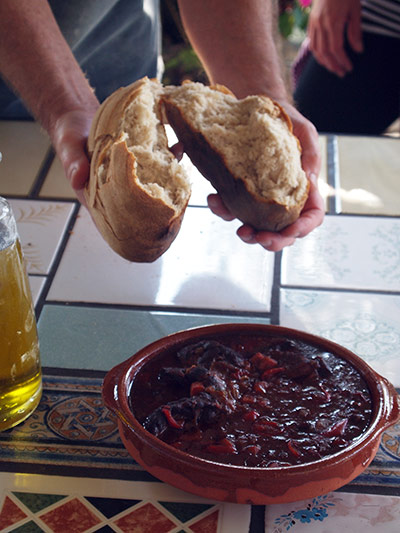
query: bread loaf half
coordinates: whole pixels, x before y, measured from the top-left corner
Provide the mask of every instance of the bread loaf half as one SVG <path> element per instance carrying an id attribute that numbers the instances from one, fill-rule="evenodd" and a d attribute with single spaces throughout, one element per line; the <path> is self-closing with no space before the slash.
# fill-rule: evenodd
<path id="1" fill-rule="evenodd" d="M 291 121 L 281 107 L 266 96 L 251 96 L 239 100 L 224 86 L 209 87 L 196 82 L 186 82 L 179 87 L 166 87 L 162 98 L 167 118 L 191 160 L 201 173 L 211 182 L 222 198 L 225 204 L 237 218 L 259 230 L 279 231 L 293 222 L 298 218 L 308 196 L 309 183 L 301 166 L 301 153 L 297 138 L 293 135 Z"/>
<path id="2" fill-rule="evenodd" d="M 93 121 L 88 140 L 88 149 L 91 162 L 90 177 L 85 190 L 85 198 L 90 212 L 100 233 L 113 250 L 126 259 L 137 262 L 152 262 L 165 252 L 178 234 L 191 191 L 190 185 L 184 171 L 168 148 L 168 142 L 160 114 L 159 102 L 163 87 L 158 81 L 144 78 L 131 85 L 118 90 L 102 103 Z"/>

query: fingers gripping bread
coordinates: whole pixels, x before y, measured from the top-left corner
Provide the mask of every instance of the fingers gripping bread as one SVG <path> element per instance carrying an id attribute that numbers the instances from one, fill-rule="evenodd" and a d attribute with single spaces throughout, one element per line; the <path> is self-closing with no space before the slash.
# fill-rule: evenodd
<path id="1" fill-rule="evenodd" d="M 120 89 L 111 95 L 100 107 L 94 119 L 88 141 L 88 149 L 91 162 L 90 177 L 85 190 L 85 196 L 89 210 L 100 233 L 113 250 L 126 259 L 138 262 L 152 262 L 163 254 L 171 244 L 179 231 L 184 213 L 190 196 L 190 184 L 178 162 L 168 148 L 168 143 L 164 128 L 160 119 L 159 98 L 163 89 L 159 82 L 144 78 L 131 85 Z"/>
<path id="2" fill-rule="evenodd" d="M 88 208 L 102 236 L 114 251 L 130 261 L 151 262 L 161 256 L 169 247 L 179 231 L 191 191 L 190 184 L 182 168 L 170 151 L 163 123 L 166 116 L 193 163 L 214 186 L 226 205 L 237 218 L 259 230 L 279 231 L 297 219 L 307 198 L 309 183 L 301 167 L 299 144 L 291 129 L 291 122 L 280 106 L 265 96 L 252 96 L 239 100 L 224 86 L 207 87 L 200 83 L 188 82 L 179 87 L 171 86 L 163 87 L 158 81 L 144 78 L 131 85 L 117 90 L 100 107 L 93 121 L 88 141 L 88 150 L 91 161 L 90 178 L 84 191 Z"/>
<path id="3" fill-rule="evenodd" d="M 183 143 L 185 151 L 199 171 L 211 182 L 222 198 L 226 206 L 243 222 L 249 224 L 258 230 L 279 231 L 297 219 L 308 196 L 309 183 L 301 166 L 299 143 L 293 134 L 290 120 L 280 106 L 265 96 L 252 96 L 239 100 L 223 86 L 208 87 L 198 83 L 188 82 L 179 87 L 166 87 L 163 99 L 166 115 L 177 136 Z"/>

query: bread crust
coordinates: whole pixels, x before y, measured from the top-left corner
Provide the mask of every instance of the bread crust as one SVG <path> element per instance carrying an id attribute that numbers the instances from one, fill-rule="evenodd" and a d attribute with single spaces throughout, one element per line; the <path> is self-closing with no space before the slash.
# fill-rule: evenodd
<path id="1" fill-rule="evenodd" d="M 185 151 L 203 176 L 208 179 L 220 195 L 227 208 L 242 222 L 251 225 L 254 229 L 278 232 L 297 220 L 308 196 L 309 188 L 308 180 L 304 189 L 304 193 L 296 204 L 289 205 L 281 204 L 257 194 L 250 190 L 246 181 L 239 176 L 233 174 L 229 169 L 229 163 L 223 153 L 213 148 L 203 134 L 194 127 L 168 93 L 161 97 L 167 119 L 173 128 L 179 140 L 183 143 Z M 280 106 L 273 102 L 276 119 L 286 123 L 288 130 L 288 135 L 292 135 L 292 125 L 288 116 Z M 218 85 L 210 88 L 228 94 L 233 94 L 223 86 Z M 298 148 L 299 143 L 296 137 Z"/>
<path id="2" fill-rule="evenodd" d="M 122 120 L 129 105 L 145 87 L 149 80 L 146 78 L 118 90 L 103 102 L 94 118 L 88 140 L 88 149 L 91 162 L 90 169 L 90 177 L 84 192 L 89 211 L 101 235 L 114 251 L 129 261 L 140 262 L 153 262 L 169 248 L 179 231 L 189 197 L 178 210 L 170 206 L 160 198 L 154 197 L 140 182 L 137 172 L 138 161 L 133 152 L 128 148 L 122 126 Z M 168 151 L 168 142 L 165 134 L 164 147 Z M 171 153 L 171 164 L 175 158 Z"/>
<path id="3" fill-rule="evenodd" d="M 129 261 L 142 262 L 152 262 L 161 256 L 170 246 L 179 232 L 190 195 L 190 186 L 168 148 L 168 140 L 162 123 L 166 118 L 183 144 L 185 151 L 198 169 L 213 185 L 230 211 L 243 222 L 258 230 L 279 231 L 293 222 L 298 218 L 308 195 L 309 183 L 303 182 L 294 202 L 286 187 L 282 203 L 256 193 L 254 185 L 234 173 L 224 152 L 226 137 L 219 151 L 213 147 L 197 126 L 193 125 L 172 98 L 177 87 L 164 87 L 157 81 L 143 78 L 129 86 L 121 88 L 109 96 L 99 108 L 93 120 L 88 140 L 88 151 L 90 158 L 90 177 L 84 191 L 87 206 L 100 233 L 114 251 Z M 288 135 L 293 136 L 291 121 L 282 108 L 265 96 L 263 111 L 284 124 Z M 225 86 L 217 85 L 210 88 L 233 98 L 233 94 Z M 296 180 L 285 182 L 290 187 L 296 187 L 297 171 L 293 170 Z M 131 121 L 144 127 L 130 129 Z M 141 108 L 134 107 L 140 99 Z M 148 135 L 153 142 L 148 147 Z M 152 96 L 142 101 L 139 97 Z M 161 180 L 156 175 L 159 167 Z M 300 168 L 303 181 L 305 176 Z"/>

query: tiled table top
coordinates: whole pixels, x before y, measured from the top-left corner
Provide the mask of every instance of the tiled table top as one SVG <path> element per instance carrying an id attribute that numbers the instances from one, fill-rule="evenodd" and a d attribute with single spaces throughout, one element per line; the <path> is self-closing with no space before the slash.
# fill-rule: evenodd
<path id="1" fill-rule="evenodd" d="M 37 312 L 42 361 L 45 371 L 45 393 L 39 409 L 26 423 L 0 435 L 0 532 L 131 531 L 168 531 L 206 532 L 282 531 L 334 531 L 339 530 L 393 532 L 400 529 L 400 426 L 396 426 L 386 433 L 377 457 L 365 474 L 343 489 L 316 500 L 266 508 L 221 504 L 182 493 L 150 478 L 129 458 L 119 439 L 114 419 L 106 417 L 100 394 L 103 373 L 151 341 L 167 334 L 193 326 L 225 322 L 254 322 L 280 324 L 327 337 L 346 346 L 368 361 L 373 367 L 400 388 L 400 360 L 397 353 L 400 339 L 400 140 L 326 136 L 320 138 L 323 160 L 320 188 L 326 199 L 327 215 L 323 226 L 281 253 L 274 254 L 241 242 L 236 235 L 237 222 L 227 223 L 212 215 L 206 206 L 206 196 L 213 188 L 195 171 L 186 157 L 183 162 L 193 179 L 193 193 L 180 234 L 167 253 L 153 264 L 132 264 L 118 257 L 102 240 L 86 211 L 77 204 L 57 159 L 53 158 L 47 138 L 34 122 L 0 122 L 0 150 L 4 156 L 0 168 L 0 195 L 10 198 L 17 220 Z M 82 424 L 79 438 L 67 429 L 77 429 L 72 414 L 83 410 L 105 422 L 107 436 L 99 440 Z M 73 510 L 80 517 L 79 526 L 66 522 L 65 516 Z M 24 158 L 15 148 L 15 138 L 24 139 Z M 55 414 L 66 417 L 63 429 L 53 423 Z"/>

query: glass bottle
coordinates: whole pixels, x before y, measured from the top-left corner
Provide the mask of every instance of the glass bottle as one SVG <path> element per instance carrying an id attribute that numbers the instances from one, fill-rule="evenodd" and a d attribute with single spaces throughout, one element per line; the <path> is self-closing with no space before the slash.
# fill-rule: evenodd
<path id="1" fill-rule="evenodd" d="M 32 297 L 15 220 L 10 204 L 4 198 L 0 197 L 0 431 L 10 428 L 26 419 L 35 409 L 39 403 L 42 391 L 42 379 L 37 329 Z"/>

